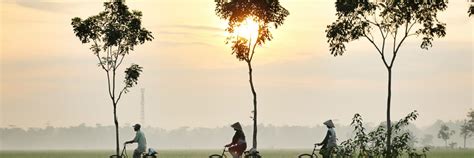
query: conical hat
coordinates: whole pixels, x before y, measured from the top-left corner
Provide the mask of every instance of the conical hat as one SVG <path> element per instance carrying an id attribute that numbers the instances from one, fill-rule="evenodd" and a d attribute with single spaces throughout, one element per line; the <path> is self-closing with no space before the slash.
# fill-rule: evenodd
<path id="1" fill-rule="evenodd" d="M 323 123 L 323 124 L 329 126 L 327 127 L 334 128 L 335 127 L 334 122 L 333 124 L 332 120 L 328 120 Z"/>
<path id="2" fill-rule="evenodd" d="M 239 122 L 237 122 L 233 124 L 232 123 L 231 127 L 237 130 L 238 130 L 242 131 L 242 127 Z"/>

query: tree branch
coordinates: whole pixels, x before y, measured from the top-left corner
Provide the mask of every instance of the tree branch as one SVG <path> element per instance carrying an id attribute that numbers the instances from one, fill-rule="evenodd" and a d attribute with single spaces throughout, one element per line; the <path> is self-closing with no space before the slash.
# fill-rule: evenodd
<path id="1" fill-rule="evenodd" d="M 115 99 L 113 95 L 112 94 L 111 89 L 110 78 L 109 71 L 107 71 L 106 75 L 107 73 L 107 77 L 108 89 L 109 95 L 111 98 L 114 103 L 115 101 Z"/>
<path id="2" fill-rule="evenodd" d="M 102 59 L 100 57 L 100 50 L 99 52 L 95 52 L 97 58 L 98 58 L 100 66 L 107 72 L 109 71 L 107 70 L 102 62 Z M 95 47 L 96 46 L 98 46 L 96 40 L 94 40 Z"/>
<path id="3" fill-rule="evenodd" d="M 408 34 L 410 30 L 408 27 L 408 23 L 406 23 L 405 27 L 405 31 L 404 35 L 402 39 L 398 44 L 397 48 L 394 50 L 393 55 L 390 66 L 390 68 L 392 67 L 396 57 L 398 53 L 399 49 L 403 43 L 406 38 L 407 38 L 409 34 Z M 414 23 L 409 27 L 411 28 L 414 24 Z"/>
<path id="4" fill-rule="evenodd" d="M 126 87 L 124 87 L 119 94 L 116 101 L 117 104 L 119 100 L 120 100 L 123 93 L 126 89 Z"/>
<path id="5" fill-rule="evenodd" d="M 384 56 L 384 54 L 375 43 L 373 40 L 371 40 L 364 32 L 364 37 L 366 37 L 369 41 L 377 50 L 379 54 L 380 54 L 385 66 L 388 68 L 389 68 Z"/>
<path id="6" fill-rule="evenodd" d="M 120 60 L 120 61 L 116 67 L 117 68 L 120 66 L 124 58 L 125 54 L 123 54 L 121 59 Z"/>

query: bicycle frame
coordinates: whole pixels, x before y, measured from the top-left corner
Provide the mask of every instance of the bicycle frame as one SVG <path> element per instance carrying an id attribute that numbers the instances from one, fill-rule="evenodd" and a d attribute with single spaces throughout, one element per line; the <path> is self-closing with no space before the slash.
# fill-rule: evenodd
<path id="1" fill-rule="evenodd" d="M 311 154 L 307 154 L 306 152 L 306 154 L 302 154 L 298 155 L 298 158 L 302 158 L 306 157 L 313 158 L 318 158 L 316 151 L 317 151 L 317 146 L 319 145 L 315 145 Z"/>
<path id="2" fill-rule="evenodd" d="M 121 153 L 121 155 L 111 155 L 110 158 L 128 158 L 128 156 L 126 152 L 126 146 L 125 144 Z"/>
<path id="3" fill-rule="evenodd" d="M 220 155 L 218 154 L 214 154 L 209 156 L 209 158 L 216 158 L 214 157 L 221 158 L 227 158 L 226 154 L 225 156 L 226 148 L 228 147 L 224 147 L 224 149 L 223 149 L 221 154 Z"/>

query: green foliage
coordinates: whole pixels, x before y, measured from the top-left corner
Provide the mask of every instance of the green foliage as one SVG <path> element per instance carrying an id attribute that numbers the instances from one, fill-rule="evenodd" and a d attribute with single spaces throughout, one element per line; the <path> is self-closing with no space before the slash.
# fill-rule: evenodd
<path id="1" fill-rule="evenodd" d="M 125 73 L 125 75 L 126 73 L 124 82 L 126 86 L 125 87 L 125 93 L 129 91 L 128 88 L 130 88 L 137 84 L 138 82 L 138 77 L 140 76 L 140 72 L 141 74 L 143 68 L 136 64 L 132 64 L 129 68 L 126 69 Z"/>
<path id="2" fill-rule="evenodd" d="M 460 135 L 463 136 L 464 140 L 464 148 L 466 145 L 466 139 L 472 137 L 474 134 L 474 110 L 471 109 L 468 113 L 467 115 L 468 119 L 464 121 L 464 122 L 461 126 L 460 131 Z"/>
<path id="3" fill-rule="evenodd" d="M 354 127 L 354 137 L 345 141 L 343 141 L 337 150 L 337 154 L 342 157 L 346 156 L 357 157 L 383 157 L 386 152 L 385 139 L 386 141 L 386 127 L 381 125 L 374 130 L 367 133 L 366 127 L 363 127 L 363 120 L 360 114 L 355 114 L 350 125 Z M 414 140 L 414 136 L 406 128 L 411 122 L 417 119 L 418 115 L 417 111 L 415 111 L 410 113 L 405 117 L 401 119 L 392 126 L 394 136 L 393 141 L 392 156 L 397 157 L 405 154 L 403 153 L 416 155 L 416 151 L 412 142 Z M 429 149 L 425 149 L 424 152 L 425 152 Z"/>
<path id="4" fill-rule="evenodd" d="M 406 37 L 413 35 L 422 36 L 421 48 L 426 49 L 432 46 L 433 37 L 444 37 L 446 34 L 445 29 L 445 24 L 437 20 L 437 13 L 446 9 L 447 3 L 442 0 L 435 0 L 431 3 L 418 3 L 415 1 L 410 1 L 388 0 L 382 3 L 356 0 L 339 0 L 335 3 L 337 20 L 327 27 L 326 31 L 331 54 L 335 56 L 342 55 L 345 51 L 345 43 L 351 42 L 360 38 L 366 38 L 375 45 L 372 33 L 376 32 L 380 32 L 384 40 L 390 33 L 394 38 L 402 28 L 403 33 L 402 39 L 398 45 L 401 45 Z M 419 28 L 411 32 L 415 24 L 419 24 Z M 397 53 L 399 46 L 394 45 L 393 51 Z M 385 47 L 377 47 L 378 51 L 383 52 Z"/>
<path id="5" fill-rule="evenodd" d="M 450 128 L 449 127 L 445 125 L 441 125 L 440 129 L 438 133 L 438 138 L 443 139 L 445 141 L 446 145 L 447 148 L 448 143 L 447 145 L 447 141 L 453 134 L 454 136 L 455 132 L 454 130 L 450 130 Z"/>
<path id="6" fill-rule="evenodd" d="M 216 6 L 215 11 L 218 16 L 222 19 L 228 20 L 228 26 L 226 30 L 231 34 L 233 34 L 236 28 L 240 26 L 249 17 L 259 24 L 258 35 L 254 45 L 263 45 L 267 41 L 271 41 L 273 37 L 270 31 L 270 26 L 274 26 L 276 28 L 281 25 L 282 25 L 285 19 L 289 14 L 288 10 L 281 6 L 279 0 L 229 0 L 231 1 L 223 0 L 216 0 Z M 226 41 L 232 43 L 233 54 L 235 54 L 238 59 L 242 61 L 243 60 L 250 62 L 252 59 L 254 51 L 250 51 L 252 40 L 248 39 L 236 37 L 228 37 Z"/>
<path id="7" fill-rule="evenodd" d="M 99 65 L 103 67 L 107 72 L 108 70 L 115 69 L 120 65 L 121 61 L 125 55 L 134 50 L 134 47 L 139 44 L 143 44 L 146 41 L 151 41 L 153 38 L 152 33 L 146 29 L 142 27 L 141 22 L 142 13 L 139 11 L 129 11 L 128 7 L 123 2 L 105 2 L 104 4 L 105 10 L 97 15 L 95 15 L 83 20 L 78 17 L 73 18 L 71 24 L 73 26 L 73 30 L 76 36 L 80 39 L 82 43 L 91 43 L 91 49 L 98 58 L 99 60 Z M 104 52 L 104 55 L 100 56 L 100 52 Z"/>

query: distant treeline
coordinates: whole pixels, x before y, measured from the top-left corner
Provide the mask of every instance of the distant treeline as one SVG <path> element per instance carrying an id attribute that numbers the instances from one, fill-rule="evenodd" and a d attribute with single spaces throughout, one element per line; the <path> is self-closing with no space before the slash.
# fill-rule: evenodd
<path id="1" fill-rule="evenodd" d="M 12 127 L 6 128 L 0 128 L 0 150 L 37 150 L 60 149 L 110 149 L 114 147 L 114 139 L 115 135 L 113 126 L 107 126 L 97 125 L 93 127 L 82 124 L 77 126 L 56 128 L 51 126 L 44 128 L 31 128 L 25 129 Z M 146 136 L 149 147 L 161 149 L 213 149 L 220 148 L 227 143 L 229 143 L 233 134 L 233 130 L 229 127 L 205 128 L 193 128 L 185 127 L 169 130 L 153 127 L 144 127 L 143 130 Z M 313 144 L 321 141 L 325 135 L 326 131 L 326 127 L 322 126 L 309 127 L 301 126 L 285 126 L 259 125 L 259 144 L 260 148 L 312 148 Z M 419 128 L 412 125 L 409 128 L 417 138 L 416 146 L 423 146 L 429 145 L 436 146 L 444 146 L 444 141 L 437 138 L 437 134 L 440 128 L 441 124 L 445 124 L 457 132 L 448 142 L 456 142 L 458 147 L 463 145 L 463 141 L 459 133 L 461 121 L 447 122 L 437 121 L 431 126 L 424 128 Z M 335 125 L 339 143 L 350 137 L 353 129 L 347 125 Z M 135 136 L 132 127 L 120 127 L 120 140 L 123 142 L 131 139 Z M 245 126 L 244 130 L 246 133 L 247 141 L 251 142 L 251 126 Z M 470 138 L 467 142 L 467 147 L 474 147 L 474 139 Z M 431 135 L 432 139 L 426 139 L 427 135 Z M 366 126 L 369 128 L 374 128 L 374 126 Z"/>

